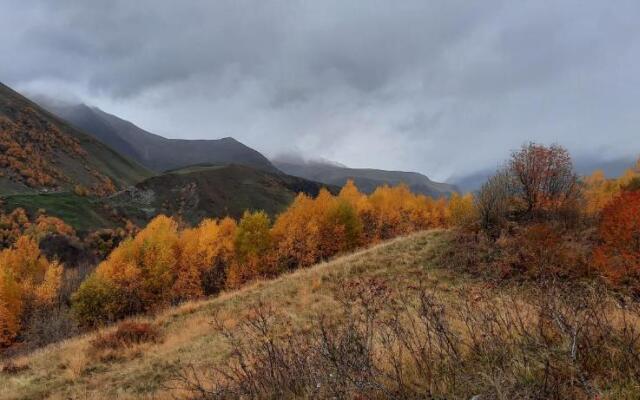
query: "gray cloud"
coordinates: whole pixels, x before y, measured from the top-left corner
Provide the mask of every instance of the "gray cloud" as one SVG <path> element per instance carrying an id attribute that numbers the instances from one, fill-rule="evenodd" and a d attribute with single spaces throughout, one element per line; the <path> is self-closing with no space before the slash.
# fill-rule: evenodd
<path id="1" fill-rule="evenodd" d="M 511 150 L 527 140 L 563 143 L 577 155 L 594 153 L 606 159 L 640 153 L 639 127 L 640 79 L 636 70 L 640 60 L 640 4 L 636 1 L 481 1 L 292 1 L 288 0 L 156 1 L 33 1 L 5 0 L 0 19 L 0 45 L 6 58 L 0 65 L 0 80 L 21 90 L 53 96 L 74 96 L 134 122 L 147 129 L 169 137 L 212 138 L 231 135 L 269 155 L 298 152 L 308 157 L 332 159 L 353 166 L 417 170 L 439 179 L 492 167 Z"/>

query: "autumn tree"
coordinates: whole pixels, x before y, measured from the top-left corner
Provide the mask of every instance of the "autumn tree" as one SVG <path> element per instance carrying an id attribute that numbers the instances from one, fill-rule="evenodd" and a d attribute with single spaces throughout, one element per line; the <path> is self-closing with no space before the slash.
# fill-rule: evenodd
<path id="1" fill-rule="evenodd" d="M 595 264 L 606 278 L 614 284 L 618 285 L 622 284 L 629 285 L 636 294 L 640 294 L 640 192 L 634 191 L 632 192 L 624 192 L 618 196 L 604 208 L 598 232 L 601 243 L 596 249 L 594 253 Z"/>
<path id="2" fill-rule="evenodd" d="M 519 150 L 513 153 L 508 165 L 508 170 L 513 178 L 516 198 L 522 202 L 524 214 L 528 218 L 549 212 L 555 212 L 574 205 L 579 193 L 578 177 L 573 170 L 573 166 L 570 155 L 566 149 L 557 145 L 547 146 L 531 143 L 524 146 Z"/>
<path id="3" fill-rule="evenodd" d="M 97 321 L 114 320 L 135 313 L 157 308 L 170 303 L 173 295 L 172 288 L 176 279 L 179 251 L 179 240 L 177 222 L 170 217 L 158 216 L 133 238 L 122 242 L 82 285 L 74 296 L 74 308 L 80 320 L 86 324 L 93 324 Z"/>
<path id="4" fill-rule="evenodd" d="M 14 247 L 0 252 L 0 345 L 6 346 L 12 342 L 20 330 L 22 320 L 26 318 L 28 313 L 33 312 L 37 309 L 51 307 L 56 301 L 61 282 L 63 268 L 56 262 L 51 263 L 45 258 L 41 256 L 37 243 L 31 238 L 24 236 L 18 239 Z"/>
<path id="5" fill-rule="evenodd" d="M 282 270 L 290 270 L 299 267 L 309 266 L 316 262 L 320 256 L 319 246 L 320 238 L 320 229 L 315 206 L 314 200 L 305 194 L 301 193 L 295 199 L 291 206 L 277 217 L 272 230 L 272 234 L 278 264 Z"/>
<path id="6" fill-rule="evenodd" d="M 340 199 L 347 202 L 353 207 L 357 210 L 360 204 L 364 201 L 366 201 L 366 195 L 360 192 L 353 180 L 349 179 L 341 189 L 338 196 Z"/>
<path id="7" fill-rule="evenodd" d="M 272 241 L 270 230 L 271 224 L 270 219 L 266 213 L 262 211 L 252 212 L 246 211 L 240 221 L 237 228 L 234 244 L 235 252 L 235 260 L 228 272 L 228 285 L 232 287 L 236 287 L 245 282 L 261 276 L 267 276 L 274 273 L 273 266 L 268 257 Z"/>
<path id="8" fill-rule="evenodd" d="M 232 219 L 226 218 L 220 222 L 209 219 L 204 219 L 198 227 L 183 230 L 180 234 L 179 243 L 179 260 L 177 267 L 176 279 L 173 285 L 173 300 L 191 299 L 218 292 L 222 287 L 226 278 L 226 270 L 233 260 L 234 245 L 236 225 Z"/>
<path id="9" fill-rule="evenodd" d="M 449 199 L 447 207 L 447 221 L 449 225 L 456 226 L 468 226 L 477 220 L 476 211 L 477 213 L 474 203 L 474 196 L 469 193 L 461 197 L 458 193 L 454 192 Z"/>

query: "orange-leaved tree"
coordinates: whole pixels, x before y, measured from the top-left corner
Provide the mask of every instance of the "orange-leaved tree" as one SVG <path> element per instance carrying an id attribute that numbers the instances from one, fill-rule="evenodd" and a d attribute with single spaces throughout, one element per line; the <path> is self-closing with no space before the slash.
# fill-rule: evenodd
<path id="1" fill-rule="evenodd" d="M 39 308 L 46 308 L 52 306 L 56 301 L 60 287 L 63 268 L 56 262 L 50 262 L 42 256 L 35 240 L 22 235 L 17 241 L 14 247 L 0 251 L 0 345 L 9 345 L 19 333 L 21 321 L 25 319 L 25 313 L 32 312 Z"/>
<path id="2" fill-rule="evenodd" d="M 234 242 L 236 234 L 236 222 L 228 217 L 219 222 L 215 220 L 205 219 L 196 228 L 186 229 L 180 233 L 179 244 L 179 260 L 177 267 L 176 279 L 173 285 L 173 300 L 192 299 L 216 293 L 222 289 L 226 279 L 226 270 L 233 260 L 234 254 Z"/>
<path id="3" fill-rule="evenodd" d="M 80 287 L 73 298 L 75 312 L 81 322 L 87 325 L 113 320 L 135 313 L 150 310 L 170 303 L 174 294 L 172 290 L 176 277 L 179 253 L 179 239 L 177 223 L 171 217 L 159 216 L 154 219 L 132 239 L 128 239 L 121 243 Z"/>
<path id="4" fill-rule="evenodd" d="M 594 258 L 595 264 L 606 278 L 615 285 L 624 284 L 629 286 L 636 294 L 640 294 L 640 191 L 623 192 L 607 205 L 602 212 L 600 225 L 598 231 L 601 243 L 594 252 Z"/>
<path id="5" fill-rule="evenodd" d="M 566 149 L 557 145 L 545 146 L 534 143 L 530 143 L 512 154 L 508 169 L 514 181 L 515 197 L 521 201 L 525 217 L 531 218 L 550 212 L 560 211 L 573 204 L 580 192 L 577 176 L 574 171 L 571 157 Z"/>

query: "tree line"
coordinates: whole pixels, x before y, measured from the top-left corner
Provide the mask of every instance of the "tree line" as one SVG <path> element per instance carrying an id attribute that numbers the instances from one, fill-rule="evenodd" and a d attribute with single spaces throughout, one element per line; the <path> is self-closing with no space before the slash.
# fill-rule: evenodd
<path id="1" fill-rule="evenodd" d="M 284 272 L 302 268 L 361 247 L 420 230 L 446 226 L 459 217 L 460 209 L 472 207 L 472 198 L 455 195 L 450 199 L 435 199 L 413 193 L 404 185 L 394 187 L 382 186 L 370 195 L 362 194 L 350 180 L 336 196 L 323 189 L 315 199 L 300 193 L 290 206 L 272 221 L 264 211 L 248 211 L 237 221 L 231 218 L 205 219 L 196 227 L 185 226 L 175 218 L 162 215 L 157 217 L 141 230 L 128 229 L 129 237 L 117 241 L 125 231 L 113 235 L 105 234 L 108 240 L 100 241 L 101 235 L 95 233 L 88 236 L 98 253 L 103 247 L 115 247 L 71 295 L 58 296 L 59 301 L 70 301 L 74 318 L 84 327 L 98 326 L 137 313 L 151 311 L 187 300 L 213 295 L 222 290 L 236 288 L 255 279 L 273 277 Z M 21 326 L 40 303 L 30 300 L 41 285 L 45 285 L 50 294 L 66 290 L 60 263 L 48 261 L 39 251 L 37 242 L 49 237 L 75 237 L 75 232 L 61 220 L 42 214 L 32 221 L 20 210 L 3 217 L 5 241 L 8 247 L 0 253 L 13 260 L 10 264 L 0 258 L 1 277 L 0 296 L 3 305 L 9 302 L 17 306 L 0 309 L 0 332 L 4 344 L 8 344 L 21 334 Z"/>
<path id="2" fill-rule="evenodd" d="M 412 193 L 405 185 L 380 187 L 370 195 L 362 194 L 350 180 L 336 196 L 323 189 L 315 199 L 300 193 L 287 209 L 273 220 L 263 211 L 248 211 L 239 219 L 206 219 L 193 228 L 174 218 L 160 215 L 141 230 L 130 227 L 118 231 L 93 232 L 84 240 L 100 262 L 85 273 L 78 273 L 74 265 L 61 266 L 59 251 L 45 251 L 59 241 L 63 246 L 77 239 L 73 230 L 61 220 L 41 214 L 31 221 L 22 209 L 0 217 L 0 237 L 4 250 L 0 251 L 0 345 L 11 344 L 28 330 L 30 318 L 52 307 L 70 307 L 67 317 L 84 327 L 99 326 L 137 313 L 146 312 L 239 287 L 256 279 L 269 278 L 386 240 L 425 229 L 453 227 L 443 260 L 448 267 L 462 270 L 495 280 L 601 278 L 614 287 L 640 294 L 640 163 L 616 179 L 606 179 L 600 171 L 582 179 L 575 174 L 569 152 L 559 146 L 544 146 L 531 143 L 514 152 L 503 168 L 487 181 L 478 193 L 436 199 Z"/>

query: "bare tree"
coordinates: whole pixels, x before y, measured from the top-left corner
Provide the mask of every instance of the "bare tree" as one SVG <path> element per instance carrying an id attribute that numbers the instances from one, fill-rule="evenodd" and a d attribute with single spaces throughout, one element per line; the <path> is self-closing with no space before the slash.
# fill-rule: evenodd
<path id="1" fill-rule="evenodd" d="M 508 171 L 504 170 L 500 170 L 484 184 L 475 199 L 480 221 L 480 227 L 486 232 L 495 237 L 500 234 L 501 229 L 505 226 L 510 209 L 510 203 L 514 193 L 512 179 Z"/>

